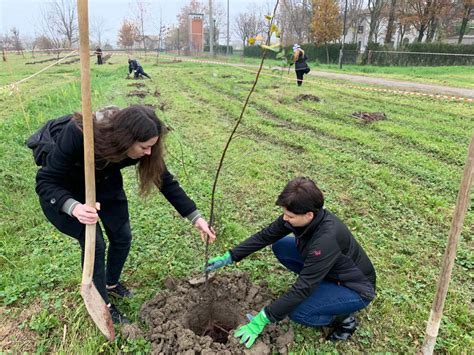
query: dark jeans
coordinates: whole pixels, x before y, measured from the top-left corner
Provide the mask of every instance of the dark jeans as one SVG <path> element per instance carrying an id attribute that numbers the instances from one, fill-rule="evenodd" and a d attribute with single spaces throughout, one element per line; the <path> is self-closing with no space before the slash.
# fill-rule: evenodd
<path id="1" fill-rule="evenodd" d="M 307 299 L 300 304 L 289 316 L 290 319 L 298 323 L 308 326 L 317 327 L 330 325 L 335 317 L 341 315 L 348 315 L 364 308 L 370 303 L 361 298 L 358 293 L 348 288 L 326 280 L 323 280 L 320 284 Z M 279 261 L 287 268 L 295 273 L 299 274 L 303 268 L 304 262 L 296 247 L 296 241 L 295 237 L 287 236 L 272 245 L 272 250 Z"/>
<path id="2" fill-rule="evenodd" d="M 96 229 L 96 239 L 95 256 L 93 276 L 93 281 L 95 286 L 102 297 L 108 305 L 109 299 L 105 285 L 114 285 L 118 282 L 125 262 L 129 253 L 132 237 L 129 221 L 126 221 L 117 231 L 112 233 L 110 229 L 105 224 L 104 226 L 109 242 L 109 246 L 107 256 L 107 266 L 105 266 L 105 256 L 106 244 L 103 237 L 102 230 L 98 222 Z M 84 261 L 85 239 L 85 227 L 84 232 L 78 240 L 82 250 L 81 266 Z"/>
<path id="3" fill-rule="evenodd" d="M 144 71 L 142 67 L 138 67 L 136 71 L 135 70 L 134 78 L 137 79 L 138 79 L 140 75 L 146 76 L 147 78 L 151 79 L 151 77 L 146 73 Z"/>
<path id="4" fill-rule="evenodd" d="M 101 55 L 97 55 L 97 63 L 98 65 L 102 65 L 103 63 L 102 57 Z"/>
<path id="5" fill-rule="evenodd" d="M 298 86 L 301 86 L 303 82 L 304 70 L 295 70 L 297 79 L 297 82 Z"/>

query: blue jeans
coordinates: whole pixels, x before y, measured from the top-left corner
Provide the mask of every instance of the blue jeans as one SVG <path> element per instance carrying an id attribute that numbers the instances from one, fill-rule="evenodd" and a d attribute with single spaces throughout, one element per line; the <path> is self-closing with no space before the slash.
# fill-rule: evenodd
<path id="1" fill-rule="evenodd" d="M 364 308 L 370 303 L 361 298 L 358 293 L 348 288 L 326 280 L 323 280 L 320 284 L 307 299 L 300 304 L 289 316 L 290 319 L 298 323 L 308 326 L 317 327 L 330 325 L 336 316 L 348 315 Z M 277 259 L 288 269 L 299 274 L 303 267 L 304 262 L 296 247 L 296 241 L 295 237 L 287 236 L 272 245 L 272 249 Z"/>

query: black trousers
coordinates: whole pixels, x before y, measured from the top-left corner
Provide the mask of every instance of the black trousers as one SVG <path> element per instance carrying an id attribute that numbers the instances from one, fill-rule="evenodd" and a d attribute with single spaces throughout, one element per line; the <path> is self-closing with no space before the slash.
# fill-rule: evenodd
<path id="1" fill-rule="evenodd" d="M 101 55 L 97 55 L 97 63 L 98 65 L 102 65 L 103 64 L 102 57 Z"/>
<path id="2" fill-rule="evenodd" d="M 116 231 L 112 233 L 110 229 L 104 224 L 104 228 L 109 241 L 109 245 L 107 255 L 107 263 L 105 266 L 105 259 L 106 245 L 100 225 L 97 222 L 96 233 L 95 260 L 94 259 L 93 281 L 95 286 L 107 305 L 109 302 L 109 297 L 106 289 L 106 285 L 115 285 L 119 281 L 122 270 L 130 250 L 132 237 L 129 220 Z M 85 240 L 85 227 L 83 234 L 77 239 L 82 249 L 81 266 L 84 262 Z"/>
<path id="3" fill-rule="evenodd" d="M 137 79 L 138 79 L 140 75 L 146 76 L 147 78 L 151 79 L 151 77 L 146 73 L 144 71 L 142 67 L 138 67 L 138 68 L 135 72 L 134 78 Z"/>
<path id="4" fill-rule="evenodd" d="M 303 70 L 295 70 L 297 79 L 297 85 L 300 86 L 302 85 L 303 81 L 303 77 L 305 73 L 305 72 L 304 68 Z"/>

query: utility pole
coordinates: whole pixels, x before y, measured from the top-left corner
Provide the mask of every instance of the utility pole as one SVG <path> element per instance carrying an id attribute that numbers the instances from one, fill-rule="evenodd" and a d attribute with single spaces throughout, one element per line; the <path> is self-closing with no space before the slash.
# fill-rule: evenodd
<path id="1" fill-rule="evenodd" d="M 209 24 L 210 28 L 209 35 L 209 41 L 210 55 L 213 56 L 214 56 L 214 47 L 213 49 L 214 41 L 214 24 L 213 17 L 212 4 L 212 0 L 209 0 Z"/>
<path id="2" fill-rule="evenodd" d="M 346 32 L 346 19 L 348 2 L 349 1 L 345 0 L 345 4 L 343 22 L 343 42 L 342 40 L 339 56 L 339 68 L 342 69 L 342 63 L 344 46 L 345 42 Z"/>
<path id="3" fill-rule="evenodd" d="M 229 43 L 230 39 L 229 34 L 229 0 L 227 0 L 227 39 L 226 54 L 229 55 L 230 50 Z"/>

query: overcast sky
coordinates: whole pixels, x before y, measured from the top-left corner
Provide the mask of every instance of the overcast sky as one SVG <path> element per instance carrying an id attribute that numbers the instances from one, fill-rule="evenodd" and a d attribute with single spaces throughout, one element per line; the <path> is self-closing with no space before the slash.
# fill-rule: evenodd
<path id="1" fill-rule="evenodd" d="M 0 0 L 0 30 L 2 35 L 6 33 L 13 27 L 20 29 L 20 36 L 28 36 L 33 37 L 36 33 L 40 33 L 38 20 L 41 13 L 41 8 L 46 6 L 49 1 L 45 0 Z M 90 23 L 94 18 L 104 18 L 108 31 L 104 33 L 103 37 L 115 47 L 118 30 L 124 18 L 132 18 L 135 14 L 132 9 L 131 5 L 136 1 L 133 0 L 89 0 L 89 15 Z M 189 0 L 152 0 L 148 1 L 150 11 L 155 23 L 154 25 L 158 27 L 161 9 L 162 17 L 164 25 L 170 25 L 177 22 L 176 16 L 182 7 L 191 1 Z M 252 4 L 257 4 L 260 6 L 274 2 L 271 0 L 229 0 L 231 31 L 231 39 L 236 39 L 232 32 L 233 18 L 240 12 L 244 11 Z M 227 0 L 213 0 L 213 3 L 221 3 L 222 8 L 227 9 Z M 155 31 L 152 25 L 145 29 L 146 34 L 153 34 Z M 225 37 L 221 36 L 221 42 L 223 43 Z M 207 4 L 209 0 L 204 0 Z"/>

